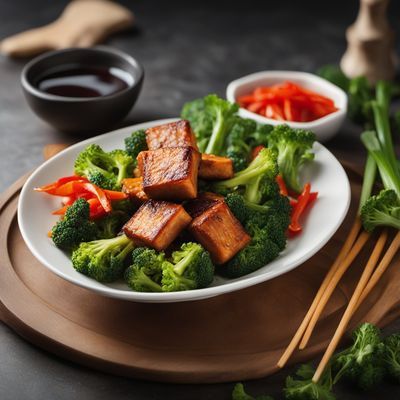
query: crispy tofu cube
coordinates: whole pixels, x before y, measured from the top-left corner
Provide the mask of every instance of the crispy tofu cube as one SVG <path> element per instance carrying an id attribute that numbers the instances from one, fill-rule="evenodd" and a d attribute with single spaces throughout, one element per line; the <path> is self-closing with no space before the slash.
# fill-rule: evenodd
<path id="1" fill-rule="evenodd" d="M 165 124 L 150 128 L 146 130 L 146 137 L 147 145 L 149 150 L 155 150 L 160 148 L 173 147 L 183 147 L 190 146 L 197 150 L 198 149 L 195 136 L 188 121 L 184 120 L 181 120 L 176 122 Z"/>
<path id="2" fill-rule="evenodd" d="M 217 180 L 228 179 L 233 177 L 234 173 L 232 160 L 230 158 L 212 155 L 213 154 L 201 154 L 201 160 L 199 170 L 199 178 L 207 180 Z"/>
<path id="3" fill-rule="evenodd" d="M 208 192 L 204 192 L 199 194 L 199 196 L 195 199 L 185 202 L 184 207 L 185 209 L 192 218 L 195 218 L 200 215 L 213 206 L 219 201 L 224 201 L 224 197 L 220 195 L 214 193 Z"/>
<path id="4" fill-rule="evenodd" d="M 146 194 L 143 190 L 143 179 L 140 177 L 137 178 L 128 178 L 123 180 L 122 183 L 122 191 L 128 195 L 135 203 L 140 204 L 150 199 L 148 197 Z"/>
<path id="5" fill-rule="evenodd" d="M 174 148 L 161 148 L 156 150 L 144 151 L 139 154 L 138 159 L 138 163 L 143 179 L 143 189 L 149 198 L 168 200 L 182 200 L 195 198 L 197 195 L 197 183 L 198 171 L 200 160 L 200 155 L 197 151 L 190 147 L 178 147 Z"/>
<path id="6" fill-rule="evenodd" d="M 181 205 L 170 203 L 165 201 L 147 200 L 123 227 L 124 233 L 134 241 L 137 246 L 148 246 L 160 251 L 164 250 L 172 243 L 182 230 L 186 228 L 191 221 L 191 217 L 187 213 Z"/>
<path id="7" fill-rule="evenodd" d="M 212 259 L 215 264 L 222 264 L 226 262 L 242 249 L 250 242 L 251 238 L 240 223 L 232 213 L 224 201 L 217 200 L 215 204 L 199 215 L 194 219 L 189 226 L 189 230 L 197 241 L 207 250 L 209 251 Z"/>

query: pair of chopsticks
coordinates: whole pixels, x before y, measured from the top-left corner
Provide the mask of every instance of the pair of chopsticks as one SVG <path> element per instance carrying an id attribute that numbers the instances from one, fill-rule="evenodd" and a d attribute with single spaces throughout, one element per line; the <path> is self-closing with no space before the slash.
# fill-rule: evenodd
<path id="1" fill-rule="evenodd" d="M 362 228 L 361 222 L 359 216 L 357 216 L 348 236 L 338 255 L 327 274 L 318 291 L 308 311 L 290 343 L 277 364 L 281 369 L 286 363 L 297 347 L 304 349 L 307 345 L 317 322 L 333 292 L 342 277 L 372 235 L 364 231 L 360 232 Z M 336 349 L 353 315 L 380 279 L 400 247 L 400 232 L 397 233 L 392 242 L 381 259 L 380 258 L 388 238 L 388 232 L 385 228 L 381 233 L 376 243 L 347 307 L 337 328 L 316 370 L 312 379 L 315 383 L 320 379 L 329 361 Z"/>

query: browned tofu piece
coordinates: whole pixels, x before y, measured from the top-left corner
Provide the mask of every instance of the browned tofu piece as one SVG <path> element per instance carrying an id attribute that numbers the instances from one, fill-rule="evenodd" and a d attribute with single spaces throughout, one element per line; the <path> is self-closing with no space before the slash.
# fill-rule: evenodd
<path id="1" fill-rule="evenodd" d="M 201 154 L 201 160 L 199 170 L 199 178 L 207 180 L 217 180 L 228 179 L 233 177 L 234 173 L 232 160 L 230 158 L 212 155 L 213 154 Z"/>
<path id="2" fill-rule="evenodd" d="M 214 193 L 208 192 L 204 192 L 199 194 L 199 196 L 195 199 L 185 202 L 184 207 L 185 209 L 192 218 L 195 218 L 200 215 L 213 206 L 219 201 L 224 201 L 224 197 L 220 195 Z"/>
<path id="3" fill-rule="evenodd" d="M 146 130 L 146 137 L 147 145 L 149 150 L 154 150 L 167 147 L 183 147 L 190 146 L 197 150 L 198 149 L 195 136 L 188 121 L 184 120 L 181 120 L 176 122 L 165 124 L 150 128 Z"/>
<path id="4" fill-rule="evenodd" d="M 122 191 L 127 194 L 128 194 L 131 199 L 136 203 L 139 204 L 149 200 L 148 196 L 146 194 L 143 190 L 143 181 L 141 177 L 137 177 L 139 178 L 127 178 L 122 181 Z"/>
<path id="5" fill-rule="evenodd" d="M 217 201 L 214 205 L 198 216 L 194 218 L 189 227 L 190 231 L 195 238 L 205 249 L 209 251 L 212 259 L 215 264 L 222 264 L 226 262 L 242 249 L 250 242 L 251 238 L 244 229 L 241 224 L 232 213 L 224 201 Z"/>
<path id="6" fill-rule="evenodd" d="M 136 245 L 141 246 L 146 246 L 151 247 L 159 251 L 164 250 L 172 243 L 182 230 L 186 228 L 191 221 L 191 217 L 187 213 L 181 205 L 170 203 L 165 201 L 147 200 L 123 227 L 124 233 L 133 240 Z"/>
<path id="7" fill-rule="evenodd" d="M 149 198 L 168 200 L 182 200 L 195 198 L 197 195 L 197 183 L 198 171 L 200 160 L 200 153 L 190 147 L 177 147 L 175 148 L 163 148 L 141 152 L 138 157 L 138 163 L 143 179 L 143 189 Z"/>

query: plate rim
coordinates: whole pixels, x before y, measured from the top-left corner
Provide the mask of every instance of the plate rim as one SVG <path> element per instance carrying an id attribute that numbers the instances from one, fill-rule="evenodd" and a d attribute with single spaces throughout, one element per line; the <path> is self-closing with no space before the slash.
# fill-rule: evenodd
<path id="1" fill-rule="evenodd" d="M 165 119 L 153 120 L 131 125 L 83 140 L 70 146 L 43 163 L 33 171 L 22 187 L 18 201 L 18 213 L 17 211 L 18 225 L 23 239 L 28 248 L 37 260 L 44 266 L 61 278 L 71 283 L 105 296 L 129 301 L 140 302 L 162 303 L 203 300 L 208 298 L 225 294 L 253 286 L 277 277 L 291 271 L 299 266 L 314 255 L 329 241 L 339 228 L 347 214 L 349 209 L 351 198 L 351 192 L 350 183 L 346 173 L 343 167 L 336 157 L 324 146 L 316 141 L 316 145 L 322 151 L 327 152 L 336 162 L 338 166 L 338 170 L 343 174 L 346 183 L 346 187 L 342 194 L 346 196 L 346 203 L 340 216 L 327 235 L 301 257 L 286 265 L 283 271 L 279 270 L 273 270 L 263 274 L 249 277 L 215 286 L 187 291 L 160 293 L 126 291 L 106 286 L 96 287 L 90 285 L 83 281 L 79 281 L 65 274 L 51 263 L 47 261 L 31 242 L 25 226 L 25 222 L 22 218 L 23 214 L 23 203 L 27 192 L 30 191 L 30 184 L 39 173 L 47 168 L 47 166 L 56 160 L 63 157 L 65 153 L 72 151 L 78 147 L 97 141 L 104 137 L 117 136 L 127 130 L 133 130 L 144 129 L 147 127 L 176 121 L 180 118 L 169 118 Z"/>

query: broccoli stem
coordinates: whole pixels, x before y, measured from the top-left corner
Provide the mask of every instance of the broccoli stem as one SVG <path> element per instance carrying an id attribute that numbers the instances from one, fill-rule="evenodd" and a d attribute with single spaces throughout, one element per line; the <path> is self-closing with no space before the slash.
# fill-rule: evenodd
<path id="1" fill-rule="evenodd" d="M 262 177 L 263 176 L 260 176 L 256 178 L 248 185 L 246 187 L 244 195 L 244 199 L 248 202 L 256 204 L 259 204 L 261 200 L 262 196 L 260 192 L 259 187 Z"/>
<path id="2" fill-rule="evenodd" d="M 368 154 L 365 166 L 361 193 L 358 211 L 358 215 L 360 215 L 361 210 L 363 206 L 368 199 L 371 195 L 376 176 L 377 165 L 374 159 L 371 154 Z"/>
<path id="3" fill-rule="evenodd" d="M 198 251 L 198 249 L 197 248 L 193 248 L 185 257 L 176 264 L 173 267 L 174 271 L 179 275 L 183 275 L 183 274 L 188 266 L 191 264 L 193 259 Z"/>
<path id="4" fill-rule="evenodd" d="M 224 118 L 223 114 L 221 110 L 217 110 L 217 117 L 215 125 L 214 125 L 212 133 L 206 148 L 205 153 L 210 154 L 219 154 L 224 140 L 225 133 Z"/>

